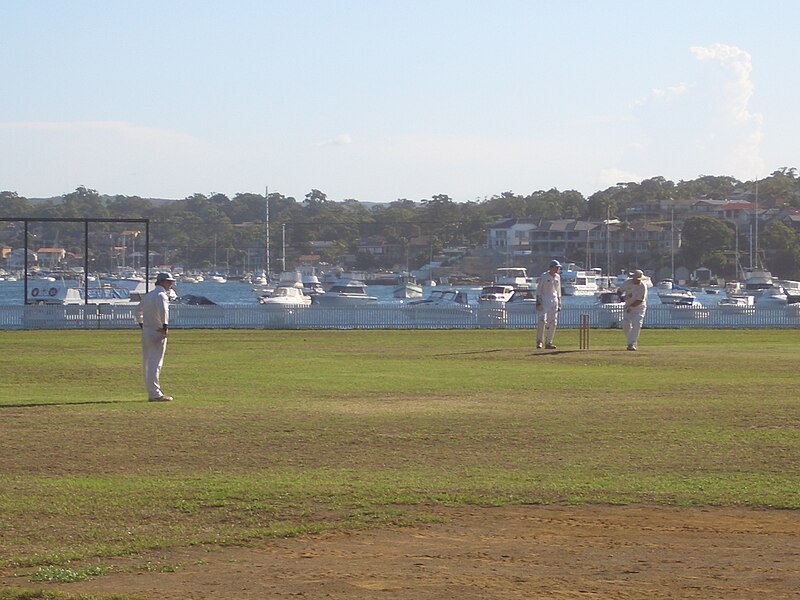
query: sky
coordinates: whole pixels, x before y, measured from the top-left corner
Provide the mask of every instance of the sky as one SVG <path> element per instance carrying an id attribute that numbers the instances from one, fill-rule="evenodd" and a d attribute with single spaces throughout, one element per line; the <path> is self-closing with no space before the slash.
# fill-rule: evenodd
<path id="1" fill-rule="evenodd" d="M 524 195 L 541 190 L 577 190 L 586 196 L 614 185 L 661 176 L 676 182 L 714 174 L 750 182 L 784 167 L 800 167 L 800 69 L 800 2 L 769 0 L 571 0 L 138 0 L 0 0 L 3 50 L 0 54 L 0 189 L 31 198 L 59 196 L 83 186 L 104 194 L 178 199 L 196 194 L 278 193 L 301 200 L 314 188 L 336 201 L 389 202 L 400 199 L 420 200 L 444 193 L 455 201 L 480 201 L 508 191 Z"/>

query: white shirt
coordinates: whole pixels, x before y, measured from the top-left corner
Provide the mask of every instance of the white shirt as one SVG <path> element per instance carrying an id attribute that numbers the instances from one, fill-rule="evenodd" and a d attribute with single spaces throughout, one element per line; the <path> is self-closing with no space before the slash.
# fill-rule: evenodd
<path id="1" fill-rule="evenodd" d="M 157 285 L 143 297 L 135 311 L 135 319 L 138 324 L 143 324 L 144 328 L 161 329 L 169 323 L 169 298 L 166 289 L 159 285 Z"/>
<path id="2" fill-rule="evenodd" d="M 549 271 L 545 271 L 539 278 L 536 290 L 537 298 L 544 304 L 560 306 L 561 300 L 561 287 L 560 276 L 557 272 L 554 276 Z"/>
<path id="3" fill-rule="evenodd" d="M 620 286 L 619 290 L 623 293 L 626 304 L 629 306 L 638 299 L 642 303 L 635 308 L 639 306 L 645 307 L 647 299 L 647 286 L 640 280 L 638 283 L 632 279 L 628 279 Z"/>

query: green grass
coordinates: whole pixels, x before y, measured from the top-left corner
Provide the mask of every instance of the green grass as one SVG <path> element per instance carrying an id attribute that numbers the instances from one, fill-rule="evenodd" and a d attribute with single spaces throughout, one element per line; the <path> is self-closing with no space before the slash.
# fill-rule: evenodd
<path id="1" fill-rule="evenodd" d="M 797 331 L 644 330 L 639 353 L 626 352 L 620 331 L 592 331 L 591 351 L 577 351 L 578 332 L 559 331 L 556 341 L 564 352 L 536 353 L 530 331 L 173 331 L 161 380 L 174 403 L 149 404 L 141 380 L 137 332 L 0 332 L 0 500 L 0 567 L 68 566 L 70 561 L 135 553 L 146 549 L 208 543 L 241 544 L 269 537 L 427 520 L 434 505 L 572 504 L 595 503 L 800 509 L 800 403 L 797 392 L 797 361 L 800 339 Z"/>

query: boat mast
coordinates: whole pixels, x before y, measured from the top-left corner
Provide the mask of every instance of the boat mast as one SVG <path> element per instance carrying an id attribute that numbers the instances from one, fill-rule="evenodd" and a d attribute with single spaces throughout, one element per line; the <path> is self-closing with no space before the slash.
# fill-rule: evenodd
<path id="1" fill-rule="evenodd" d="M 759 209 L 758 186 L 758 178 L 756 178 L 755 185 L 755 235 L 754 239 L 755 257 L 756 267 L 760 266 L 759 265 L 758 244 L 758 233 L 759 215 L 758 213 Z"/>
<path id="2" fill-rule="evenodd" d="M 270 243 L 269 220 L 269 198 L 268 185 L 265 189 L 265 261 L 264 270 L 268 280 L 269 280 L 270 266 Z"/>
<path id="3" fill-rule="evenodd" d="M 282 223 L 282 259 L 281 257 L 282 272 L 286 272 L 286 256 L 285 233 L 285 223 Z"/>
<path id="4" fill-rule="evenodd" d="M 605 223 L 606 227 L 606 275 L 610 277 L 611 275 L 611 262 L 610 255 L 611 257 L 610 246 L 610 205 L 607 204 L 607 218 Z"/>
<path id="5" fill-rule="evenodd" d="M 675 249 L 674 223 L 674 205 L 671 210 L 671 244 L 670 248 L 671 250 L 671 276 L 673 283 L 675 280 L 675 269 L 674 265 Z"/>

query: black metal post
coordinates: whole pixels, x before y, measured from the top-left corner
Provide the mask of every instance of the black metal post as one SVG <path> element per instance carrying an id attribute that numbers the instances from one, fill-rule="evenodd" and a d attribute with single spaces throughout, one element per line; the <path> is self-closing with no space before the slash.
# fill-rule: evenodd
<path id="1" fill-rule="evenodd" d="M 89 259 L 88 255 L 89 233 L 89 222 L 87 219 L 84 223 L 84 303 L 88 306 L 89 295 L 88 290 L 89 284 L 88 276 L 89 278 Z"/>
<path id="2" fill-rule="evenodd" d="M 24 256 L 23 262 L 24 268 L 24 305 L 28 305 L 28 221 L 26 218 L 24 221 L 24 242 L 23 246 Z"/>

